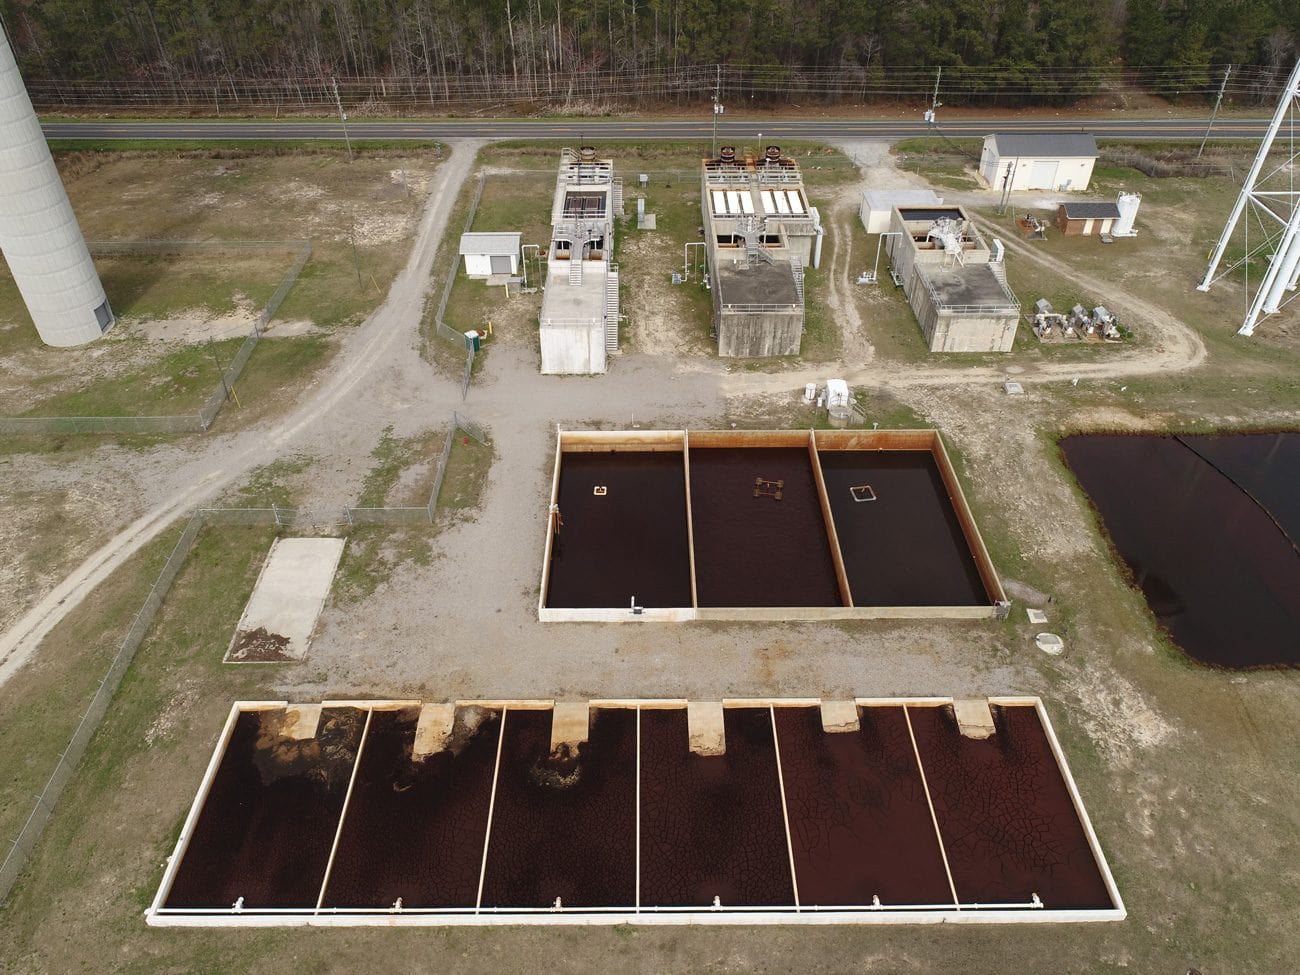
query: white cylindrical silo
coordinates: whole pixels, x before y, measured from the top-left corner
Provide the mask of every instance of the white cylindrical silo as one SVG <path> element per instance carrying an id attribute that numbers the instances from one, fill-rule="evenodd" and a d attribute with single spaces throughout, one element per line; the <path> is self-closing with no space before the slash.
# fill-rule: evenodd
<path id="1" fill-rule="evenodd" d="M 1137 236 L 1133 228 L 1141 198 L 1139 194 L 1121 192 L 1117 199 L 1117 207 L 1119 211 L 1119 216 L 1112 227 L 1111 234 L 1115 237 L 1126 237 Z"/>
<path id="2" fill-rule="evenodd" d="M 0 248 L 42 340 L 50 346 L 78 346 L 97 338 L 113 324 L 113 315 L 4 33 L 0 28 Z"/>

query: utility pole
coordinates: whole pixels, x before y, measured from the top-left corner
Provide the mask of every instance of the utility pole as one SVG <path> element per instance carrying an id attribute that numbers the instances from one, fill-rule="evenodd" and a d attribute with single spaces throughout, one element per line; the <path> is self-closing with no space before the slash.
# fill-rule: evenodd
<path id="1" fill-rule="evenodd" d="M 720 102 L 721 69 L 720 64 L 714 66 L 716 70 L 713 98 L 712 158 L 716 159 L 718 151 L 717 146 L 717 134 L 718 116 L 723 113 L 723 107 Z"/>
<path id="2" fill-rule="evenodd" d="M 1007 169 L 1003 179 L 1002 195 L 997 210 L 998 216 L 1005 215 L 1008 207 L 1010 194 L 1018 159 L 1007 164 Z"/>
<path id="3" fill-rule="evenodd" d="M 347 116 L 342 106 L 336 77 L 333 81 L 333 92 L 341 122 L 342 127 L 349 158 L 349 162 L 353 161 L 353 154 L 346 125 L 347 120 Z"/>
<path id="4" fill-rule="evenodd" d="M 1216 100 L 1206 132 L 1198 149 L 1197 158 L 1201 158 L 1202 153 L 1208 138 L 1224 96 L 1228 79 L 1232 70 L 1232 64 L 1226 66 L 1216 98 Z"/>
<path id="5" fill-rule="evenodd" d="M 924 114 L 924 120 L 927 124 L 932 126 L 936 124 L 936 113 L 937 109 L 941 104 L 938 99 L 942 70 L 941 66 L 936 69 L 936 79 L 933 92 L 931 106 Z"/>

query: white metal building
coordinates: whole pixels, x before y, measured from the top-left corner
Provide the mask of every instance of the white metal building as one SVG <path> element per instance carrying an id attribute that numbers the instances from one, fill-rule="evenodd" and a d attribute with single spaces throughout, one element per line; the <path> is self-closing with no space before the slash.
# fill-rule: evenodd
<path id="1" fill-rule="evenodd" d="M 110 328 L 115 319 L 22 80 L 4 31 L 0 28 L 0 248 L 42 340 L 50 346 L 77 346 L 94 340 Z"/>
<path id="2" fill-rule="evenodd" d="M 1063 192 L 1081 192 L 1087 190 L 1096 160 L 1099 155 L 1094 135 L 1083 133 L 1041 132 L 1008 133 L 985 136 L 979 167 L 980 175 L 990 188 L 1002 192 L 1009 179 L 1011 190 L 1047 190 Z"/>
<path id="3" fill-rule="evenodd" d="M 517 232 L 470 232 L 462 234 L 460 239 L 459 254 L 464 259 L 465 273 L 472 278 L 485 278 L 495 274 L 518 274 L 521 248 L 521 234 Z"/>

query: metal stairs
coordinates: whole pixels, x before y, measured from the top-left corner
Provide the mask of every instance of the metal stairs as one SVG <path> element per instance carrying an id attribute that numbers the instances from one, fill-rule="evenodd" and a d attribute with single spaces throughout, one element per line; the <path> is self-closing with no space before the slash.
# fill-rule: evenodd
<path id="1" fill-rule="evenodd" d="M 622 177 L 616 177 L 611 180 L 611 207 L 613 212 L 619 217 L 625 217 L 624 204 L 624 189 Z"/>
<path id="2" fill-rule="evenodd" d="M 790 261 L 790 265 L 801 307 L 805 302 L 804 286 L 804 272 L 802 264 L 799 258 L 795 256 L 791 256 Z"/>
<path id="3" fill-rule="evenodd" d="M 605 348 L 607 353 L 617 352 L 619 345 L 618 329 L 620 316 L 619 287 L 619 274 L 617 266 L 610 266 L 607 271 L 605 282 L 605 311 L 604 315 L 605 331 Z"/>
<path id="4" fill-rule="evenodd" d="M 581 258 L 573 255 L 580 252 L 575 250 L 571 250 L 570 255 L 568 283 L 574 286 L 581 285 L 583 277 L 583 262 Z"/>
<path id="5" fill-rule="evenodd" d="M 996 262 L 989 262 L 988 266 L 996 278 L 1001 282 L 1004 287 L 1008 287 L 1006 272 L 1004 262 L 998 261 Z"/>

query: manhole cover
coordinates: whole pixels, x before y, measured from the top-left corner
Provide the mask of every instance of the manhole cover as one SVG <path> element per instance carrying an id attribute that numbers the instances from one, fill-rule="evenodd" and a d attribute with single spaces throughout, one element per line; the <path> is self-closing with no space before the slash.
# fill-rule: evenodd
<path id="1" fill-rule="evenodd" d="M 1036 634 L 1035 641 L 1039 649 L 1046 653 L 1053 655 L 1058 655 L 1062 653 L 1064 649 L 1064 644 L 1062 640 L 1058 635 L 1047 632 Z"/>

